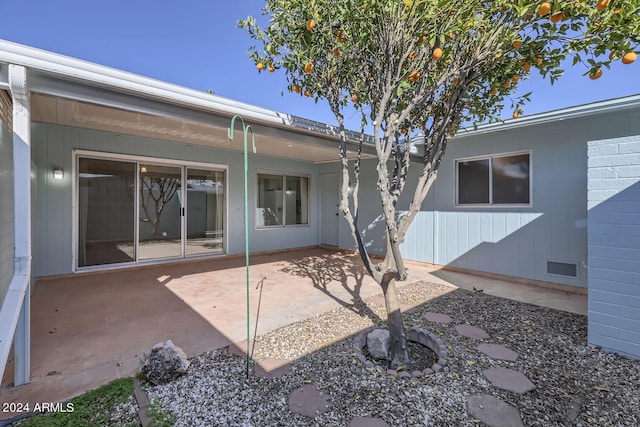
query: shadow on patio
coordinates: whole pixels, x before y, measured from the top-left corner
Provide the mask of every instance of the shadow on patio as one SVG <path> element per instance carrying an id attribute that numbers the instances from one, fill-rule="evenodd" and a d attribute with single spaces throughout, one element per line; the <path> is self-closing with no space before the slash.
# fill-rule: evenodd
<path id="1" fill-rule="evenodd" d="M 5 388 L 12 381 L 13 369 L 11 362 L 6 368 L 0 402 L 52 402 L 69 398 L 121 376 L 132 376 L 138 369 L 138 357 L 155 343 L 170 339 L 190 357 L 246 339 L 246 283 L 243 257 L 220 258 L 73 275 L 39 280 L 32 295 L 31 330 L 31 383 L 21 387 Z M 339 306 L 355 307 L 357 301 L 379 292 L 378 285 L 362 273 L 358 257 L 318 248 L 252 256 L 250 273 L 251 335 L 265 333 L 290 323 L 296 322 Z M 371 317 L 373 313 L 359 313 Z"/>

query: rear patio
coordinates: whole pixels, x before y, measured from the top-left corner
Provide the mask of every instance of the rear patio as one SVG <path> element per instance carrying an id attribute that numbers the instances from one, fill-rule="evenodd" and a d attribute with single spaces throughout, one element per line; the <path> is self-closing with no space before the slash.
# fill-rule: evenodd
<path id="1" fill-rule="evenodd" d="M 32 379 L 30 384 L 13 388 L 5 388 L 11 381 L 13 367 L 6 368 L 0 402 L 54 402 L 72 397 L 118 377 L 135 375 L 139 356 L 157 342 L 170 339 L 190 357 L 246 339 L 246 282 L 243 256 L 220 258 L 54 277 L 39 280 L 32 295 L 31 348 Z M 350 307 L 357 301 L 380 293 L 380 288 L 366 275 L 357 256 L 321 247 L 300 250 L 260 254 L 251 257 L 249 292 L 251 304 L 251 336 L 260 335 L 327 311 L 340 305 Z M 410 263 L 407 284 L 421 280 L 467 289 L 481 289 L 486 293 L 557 309 L 583 314 L 587 313 L 587 296 L 431 268 L 417 263 Z"/>

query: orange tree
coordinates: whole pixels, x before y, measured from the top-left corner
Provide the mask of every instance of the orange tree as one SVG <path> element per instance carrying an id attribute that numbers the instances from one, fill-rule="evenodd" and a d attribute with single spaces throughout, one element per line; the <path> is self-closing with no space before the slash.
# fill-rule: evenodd
<path id="1" fill-rule="evenodd" d="M 367 271 L 383 289 L 391 337 L 390 352 L 393 367 L 410 363 L 396 290 L 395 281 L 406 279 L 406 270 L 399 246 L 435 179 L 449 139 L 461 123 L 479 123 L 496 119 L 509 101 L 515 118 L 530 95 L 514 96 L 519 82 L 535 70 L 552 81 L 562 76 L 563 64 L 572 59 L 574 66 L 585 66 L 585 75 L 595 79 L 614 61 L 634 62 L 640 35 L 640 0 L 559 0 L 552 2 L 536 2 L 525 0 L 267 0 L 263 10 L 267 20 L 263 27 L 252 16 L 238 23 L 260 44 L 249 51 L 258 69 L 285 70 L 291 91 L 327 101 L 340 127 L 342 179 L 340 208 L 346 219 Z M 386 231 L 386 254 L 382 263 L 374 264 L 365 246 L 358 223 L 360 171 L 364 165 L 359 158 L 351 162 L 347 158 L 347 139 L 344 127 L 344 111 L 347 106 L 360 112 L 362 127 L 359 145 L 372 143 L 377 153 L 377 190 Z M 418 133 L 425 135 L 421 169 L 416 181 L 407 186 L 410 160 L 409 138 Z M 412 195 L 408 208 L 400 214 L 396 204 L 405 189 Z M 365 127 L 372 135 L 365 140 Z"/>

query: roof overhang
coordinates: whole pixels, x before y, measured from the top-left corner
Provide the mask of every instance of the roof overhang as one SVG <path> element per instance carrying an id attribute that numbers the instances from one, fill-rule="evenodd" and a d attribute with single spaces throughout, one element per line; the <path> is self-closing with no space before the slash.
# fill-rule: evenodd
<path id="1" fill-rule="evenodd" d="M 41 50 L 0 40 L 0 89 L 7 80 L 7 67 L 2 64 L 17 64 L 27 67 L 27 79 L 32 98 L 32 121 L 104 131 L 127 135 L 166 140 L 189 145 L 199 145 L 237 151 L 243 151 L 243 138 L 238 125 L 233 141 L 228 140 L 227 129 L 234 114 L 240 115 L 254 132 L 257 152 L 263 155 L 321 163 L 339 160 L 338 128 L 218 96 Z M 364 146 L 363 157 L 374 157 L 374 147 Z M 355 157 L 358 147 L 355 141 L 349 145 L 349 157 Z"/>

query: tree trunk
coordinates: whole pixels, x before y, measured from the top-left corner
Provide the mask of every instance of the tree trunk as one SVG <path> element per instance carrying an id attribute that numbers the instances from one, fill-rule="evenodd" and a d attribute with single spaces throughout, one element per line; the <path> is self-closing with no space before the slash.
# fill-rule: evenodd
<path id="1" fill-rule="evenodd" d="M 394 369 L 402 365 L 406 365 L 410 363 L 411 359 L 407 344 L 401 312 L 397 292 L 395 274 L 384 274 L 382 286 L 384 294 L 385 302 L 388 318 L 388 327 L 390 335 L 390 340 L 389 349 L 391 362 L 390 367 Z"/>

